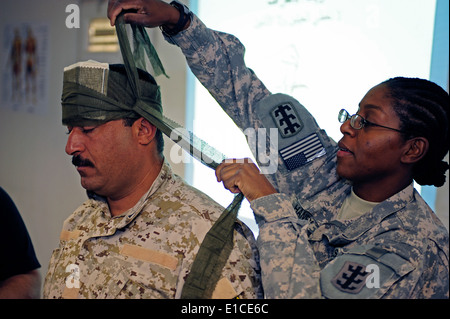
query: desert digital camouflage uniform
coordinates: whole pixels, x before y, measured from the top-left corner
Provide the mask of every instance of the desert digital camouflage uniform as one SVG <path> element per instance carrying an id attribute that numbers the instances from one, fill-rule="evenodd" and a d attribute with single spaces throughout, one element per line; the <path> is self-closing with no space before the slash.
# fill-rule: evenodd
<path id="1" fill-rule="evenodd" d="M 184 284 L 202 240 L 214 221 L 220 216 L 224 209 L 207 196 L 184 182 L 181 178 L 173 174 L 169 164 L 165 162 L 159 175 L 149 190 L 134 207 L 118 217 L 111 217 L 107 203 L 102 198 L 93 196 L 74 212 L 65 222 L 60 237 L 60 246 L 53 252 L 44 286 L 44 298 L 179 298 Z M 244 224 L 236 222 L 234 248 L 222 272 L 222 277 L 219 281 L 213 294 L 212 298 L 262 298 L 258 257 L 253 235 Z M 80 288 L 75 284 L 78 279 Z"/>
<path id="2" fill-rule="evenodd" d="M 352 186 L 350 182 L 342 179 L 336 174 L 336 159 L 337 145 L 318 125 L 310 113 L 295 98 L 282 94 L 271 94 L 265 86 L 244 63 L 244 47 L 235 36 L 207 29 L 194 14 L 188 29 L 173 37 L 166 36 L 167 40 L 181 48 L 192 71 L 239 127 L 244 130 L 248 128 L 278 128 L 278 172 L 267 176 L 279 193 L 254 200 L 251 205 L 259 226 L 258 247 L 260 251 L 263 287 L 266 298 L 449 298 L 448 233 L 440 221 L 414 188 L 412 184 L 358 218 L 350 220 L 338 220 L 337 216 L 344 201 L 351 192 Z M 379 274 L 379 288 L 377 278 L 371 275 Z"/>

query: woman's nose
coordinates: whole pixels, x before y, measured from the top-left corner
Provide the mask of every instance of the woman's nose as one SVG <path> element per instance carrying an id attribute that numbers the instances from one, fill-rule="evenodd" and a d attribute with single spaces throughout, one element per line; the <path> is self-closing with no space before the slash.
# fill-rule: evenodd
<path id="1" fill-rule="evenodd" d="M 346 135 L 354 136 L 356 133 L 356 129 L 353 128 L 350 123 L 350 119 L 346 121 L 340 126 L 340 130 L 342 134 Z"/>

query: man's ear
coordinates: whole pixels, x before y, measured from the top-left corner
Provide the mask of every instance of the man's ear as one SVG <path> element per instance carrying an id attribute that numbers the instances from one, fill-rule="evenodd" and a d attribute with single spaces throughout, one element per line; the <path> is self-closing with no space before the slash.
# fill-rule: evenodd
<path id="1" fill-rule="evenodd" d="M 413 164 L 417 162 L 423 158 L 426 154 L 428 151 L 429 147 L 429 143 L 427 139 L 423 137 L 416 137 L 407 141 L 406 144 L 405 151 L 401 159 L 403 163 L 409 164 Z"/>
<path id="2" fill-rule="evenodd" d="M 138 142 L 143 145 L 148 145 L 154 138 L 157 130 L 156 127 L 146 120 L 145 118 L 141 117 L 133 123 L 133 128 L 136 135 L 138 139 Z"/>

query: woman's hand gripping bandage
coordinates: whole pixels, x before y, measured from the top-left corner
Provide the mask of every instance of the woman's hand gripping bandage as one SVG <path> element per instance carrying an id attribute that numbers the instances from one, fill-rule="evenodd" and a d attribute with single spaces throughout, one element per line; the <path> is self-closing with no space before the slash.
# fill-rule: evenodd
<path id="1" fill-rule="evenodd" d="M 261 197 L 277 193 L 276 189 L 272 185 L 253 162 L 250 158 L 246 158 L 244 159 L 225 159 L 216 169 L 216 177 L 218 182 L 223 182 L 224 187 L 235 194 L 242 193 L 247 199 L 250 202 Z"/>

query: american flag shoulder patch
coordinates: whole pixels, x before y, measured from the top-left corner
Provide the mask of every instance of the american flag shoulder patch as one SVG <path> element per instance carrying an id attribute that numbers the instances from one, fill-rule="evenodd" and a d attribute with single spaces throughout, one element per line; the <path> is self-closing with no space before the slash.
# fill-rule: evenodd
<path id="1" fill-rule="evenodd" d="M 317 133 L 314 133 L 310 135 L 279 151 L 280 155 L 289 171 L 293 170 L 310 162 L 313 160 L 326 154 L 325 149 Z"/>

